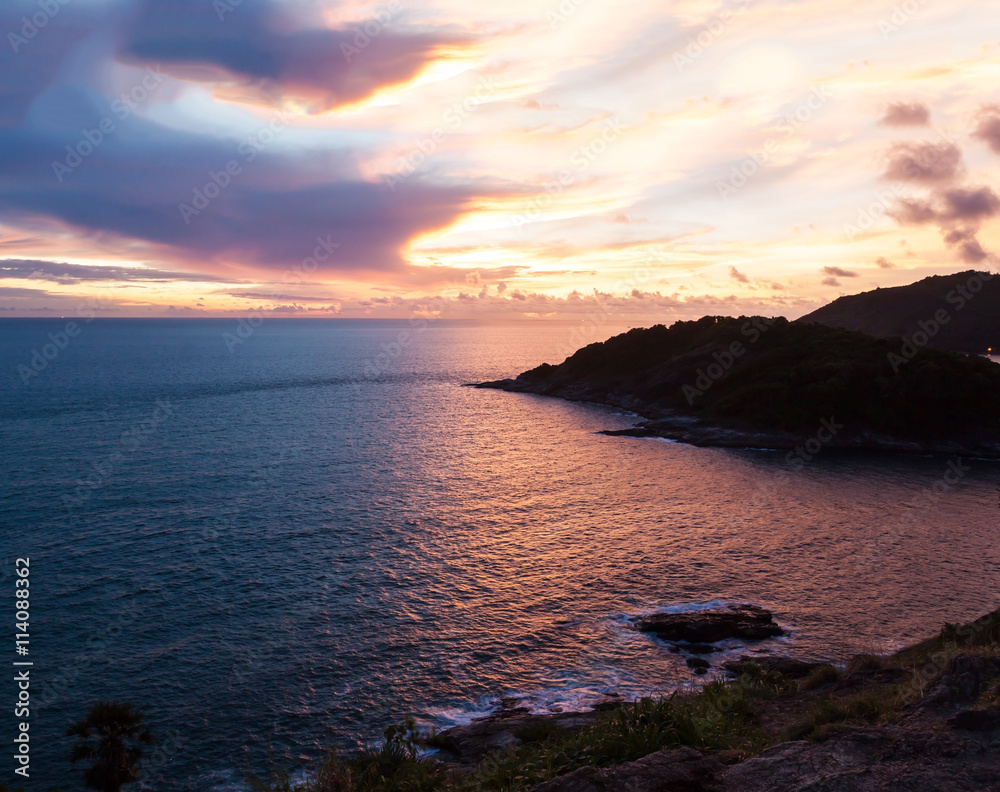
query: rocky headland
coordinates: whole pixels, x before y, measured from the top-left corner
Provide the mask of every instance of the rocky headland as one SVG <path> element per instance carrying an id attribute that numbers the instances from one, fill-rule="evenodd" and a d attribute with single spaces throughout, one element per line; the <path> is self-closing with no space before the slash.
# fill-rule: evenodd
<path id="1" fill-rule="evenodd" d="M 902 353 L 899 339 L 880 339 L 854 331 L 761 317 L 706 317 L 701 320 L 635 330 L 583 348 L 559 365 L 544 364 L 513 378 L 480 383 L 476 387 L 548 396 L 627 409 L 645 419 L 629 429 L 609 431 L 605 434 L 664 438 L 700 446 L 762 448 L 796 451 L 808 443 L 828 450 L 930 453 L 1000 459 L 1000 367 L 983 357 L 925 348 Z"/>

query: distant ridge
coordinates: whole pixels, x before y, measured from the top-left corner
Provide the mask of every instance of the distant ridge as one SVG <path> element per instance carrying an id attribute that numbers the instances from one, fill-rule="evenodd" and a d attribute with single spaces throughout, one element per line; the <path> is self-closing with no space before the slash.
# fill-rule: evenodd
<path id="1" fill-rule="evenodd" d="M 932 276 L 907 286 L 879 289 L 841 298 L 799 319 L 798 323 L 814 323 L 861 332 L 880 338 L 900 337 L 910 339 L 920 332 L 929 336 L 926 345 L 944 350 L 980 354 L 1000 349 L 1000 276 L 970 270 L 947 276 Z M 947 318 L 943 324 L 935 316 Z M 934 336 L 925 331 L 936 329 Z"/>

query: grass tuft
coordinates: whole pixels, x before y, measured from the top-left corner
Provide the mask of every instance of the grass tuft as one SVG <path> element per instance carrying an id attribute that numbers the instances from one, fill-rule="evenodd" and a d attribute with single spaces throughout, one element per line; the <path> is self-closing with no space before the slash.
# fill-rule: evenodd
<path id="1" fill-rule="evenodd" d="M 815 668 L 805 677 L 800 680 L 798 684 L 798 690 L 802 692 L 814 690 L 830 683 L 835 682 L 841 679 L 843 673 L 833 665 L 825 664 Z"/>
<path id="2" fill-rule="evenodd" d="M 277 773 L 270 783 L 255 782 L 256 789 L 268 792 L 526 792 L 538 784 L 581 767 L 607 767 L 632 761 L 662 749 L 689 746 L 702 750 L 732 750 L 746 757 L 761 752 L 770 742 L 754 723 L 754 703 L 777 697 L 786 685 L 782 677 L 750 664 L 740 678 L 731 682 L 718 680 L 707 683 L 698 695 L 648 699 L 604 713 L 591 727 L 571 731 L 546 722 L 527 726 L 515 733 L 521 744 L 487 755 L 477 767 L 461 775 L 449 770 L 439 762 L 417 755 L 420 738 L 411 719 L 388 729 L 382 746 L 346 758 L 332 752 L 312 779 L 294 785 L 286 773 Z"/>
<path id="3" fill-rule="evenodd" d="M 876 690 L 860 694 L 844 699 L 837 699 L 832 695 L 816 703 L 809 714 L 787 726 L 780 738 L 784 741 L 822 738 L 830 726 L 844 724 L 865 725 L 888 722 L 900 714 L 903 699 L 895 688 Z"/>

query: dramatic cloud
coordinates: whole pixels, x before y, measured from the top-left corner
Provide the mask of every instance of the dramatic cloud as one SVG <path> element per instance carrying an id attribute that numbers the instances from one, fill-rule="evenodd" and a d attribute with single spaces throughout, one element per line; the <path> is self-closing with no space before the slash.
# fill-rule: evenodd
<path id="1" fill-rule="evenodd" d="M 884 175 L 886 179 L 897 181 L 922 182 L 940 182 L 953 180 L 961 169 L 962 157 L 960 149 L 952 143 L 919 143 L 901 142 L 893 145 L 888 154 L 888 164 Z"/>
<path id="2" fill-rule="evenodd" d="M 310 112 L 320 112 L 367 98 L 380 89 L 412 80 L 446 46 L 455 47 L 463 41 L 453 33 L 404 33 L 400 3 L 389 3 L 365 22 L 343 29 L 328 29 L 319 18 L 298 20 L 280 2 L 247 3 L 219 12 L 220 5 L 197 0 L 146 0 L 126 29 L 122 45 L 122 56 L 163 65 L 166 72 L 184 78 L 214 82 L 219 90 L 227 82 L 229 98 L 244 98 L 275 105 L 289 98 L 304 104 Z"/>
<path id="3" fill-rule="evenodd" d="M 0 170 L 17 177 L 0 183 L 0 218 L 15 218 L 27 225 L 39 218 L 55 219 L 70 226 L 160 245 L 204 259 L 234 261 L 280 271 L 311 258 L 310 272 L 321 271 L 392 271 L 405 267 L 401 251 L 414 236 L 449 225 L 464 212 L 472 194 L 466 187 L 429 186 L 414 177 L 399 191 L 358 178 L 348 150 L 318 161 L 263 146 L 243 147 L 208 135 L 172 130 L 134 116 L 116 122 L 116 130 L 86 158 L 73 159 L 66 145 L 79 149 L 81 134 L 74 109 L 94 100 L 67 89 L 36 104 L 47 124 L 25 123 L 16 130 L 0 130 Z M 90 117 L 111 117 L 111 110 L 96 105 Z M 261 129 L 280 134 L 282 129 L 272 124 Z"/>
<path id="4" fill-rule="evenodd" d="M 908 224 L 916 224 L 939 223 L 943 224 L 962 223 L 979 223 L 983 220 L 996 214 L 1000 208 L 1000 198 L 988 187 L 968 188 L 954 187 L 936 191 L 930 200 L 914 199 L 901 199 L 891 214 L 901 222 Z"/>
<path id="5" fill-rule="evenodd" d="M 987 143 L 994 152 L 1000 154 L 1000 105 L 990 105 L 983 108 L 983 115 L 976 129 L 973 134 L 974 137 Z"/>
<path id="6" fill-rule="evenodd" d="M 749 283 L 749 278 L 744 274 L 738 271 L 734 266 L 730 266 L 729 271 L 730 277 L 740 283 L 744 284 Z"/>
<path id="7" fill-rule="evenodd" d="M 1000 209 L 1000 198 L 989 187 L 967 188 L 955 187 L 936 191 L 930 200 L 912 199 L 900 200 L 890 214 L 901 223 L 918 225 L 927 224 L 936 224 L 940 227 L 945 243 L 955 250 L 964 263 L 979 263 L 989 256 L 976 237 L 982 221 L 997 214 Z"/>
<path id="8" fill-rule="evenodd" d="M 895 143 L 888 153 L 889 164 L 884 175 L 887 179 L 915 183 L 924 183 L 931 188 L 928 197 L 900 198 L 889 211 L 889 215 L 901 223 L 912 225 L 937 224 L 946 243 L 964 263 L 979 263 L 990 256 L 977 237 L 982 222 L 1000 212 L 1000 199 L 989 186 L 971 187 L 960 184 L 963 169 L 961 151 L 953 143 Z M 987 108 L 987 115 L 981 119 L 974 136 L 986 140 L 992 145 L 991 132 L 1000 131 L 1000 124 L 993 109 Z"/>
<path id="9" fill-rule="evenodd" d="M 858 273 L 838 267 L 832 266 L 823 267 L 822 272 L 827 275 L 836 278 L 852 278 L 859 277 Z"/>
<path id="10" fill-rule="evenodd" d="M 988 254 L 983 248 L 976 236 L 976 230 L 969 228 L 955 228 L 944 232 L 944 241 L 950 246 L 956 249 L 962 261 L 969 263 L 978 263 L 988 258 Z"/>
<path id="11" fill-rule="evenodd" d="M 902 282 L 908 271 L 873 267 L 876 258 L 907 255 L 906 268 L 930 269 L 942 263 L 920 233 L 903 255 L 881 218 L 900 195 L 893 217 L 940 231 L 958 260 L 987 254 L 976 233 L 993 217 L 993 196 L 977 185 L 997 185 L 996 122 L 1000 110 L 981 106 L 995 81 L 996 54 L 982 50 L 981 12 L 930 6 L 922 23 L 899 28 L 872 58 L 870 10 L 859 0 L 803 5 L 776 33 L 770 5 L 747 4 L 737 26 L 716 35 L 717 9 L 703 2 L 602 4 L 462 4 L 455 0 L 3 0 L 0 14 L 0 252 L 0 285 L 44 288 L 0 295 L 20 311 L 69 310 L 88 296 L 112 292 L 113 310 L 142 316 L 196 311 L 219 315 L 263 302 L 270 310 L 406 317 L 414 298 L 447 296 L 454 311 L 543 316 L 594 308 L 598 298 L 565 298 L 574 289 L 628 295 L 631 316 L 751 312 L 755 296 L 826 299 L 839 277 L 820 270 L 862 263 L 886 285 Z M 865 173 L 889 130 L 926 141 L 897 143 L 877 167 L 891 181 L 872 190 Z M 730 170 L 739 161 L 746 186 L 724 199 L 703 180 Z M 930 118 L 976 148 L 965 167 L 956 145 L 929 130 Z M 961 57 L 926 49 L 927 24 L 954 44 Z M 655 297 L 676 290 L 681 296 L 709 292 L 718 305 Z M 683 53 L 708 30 L 713 47 L 695 58 Z M 932 108 L 898 97 L 937 97 Z M 839 221 L 865 231 L 841 234 Z M 743 260 L 754 276 L 729 266 Z"/>
<path id="12" fill-rule="evenodd" d="M 930 113 L 927 107 L 918 103 L 894 103 L 888 107 L 880 123 L 889 126 L 920 126 L 929 124 Z"/>
<path id="13" fill-rule="evenodd" d="M 74 4 L 67 5 L 59 4 L 55 18 L 43 13 L 39 18 L 47 22 L 41 30 L 30 19 L 40 12 L 37 2 L 22 0 L 5 0 L 0 10 L 0 33 L 4 38 L 0 42 L 0 127 L 14 127 L 21 123 L 35 98 L 53 82 L 63 65 L 65 59 L 72 46 L 95 30 L 98 24 L 94 14 L 88 15 L 85 7 Z"/>
<path id="14" fill-rule="evenodd" d="M 272 294 L 256 292 L 232 292 L 230 296 L 243 299 L 271 301 L 276 300 L 292 300 L 296 302 L 306 302 L 329 303 L 338 299 L 337 297 L 325 296 L 309 296 L 293 295 L 277 293 Z"/>
<path id="15" fill-rule="evenodd" d="M 230 279 L 218 278 L 210 275 L 131 267 L 116 267 L 100 265 L 86 265 L 50 262 L 51 261 L 6 259 L 0 261 L 0 279 L 26 279 L 52 281 L 63 285 L 77 283 L 114 281 L 123 282 L 234 282 Z"/>

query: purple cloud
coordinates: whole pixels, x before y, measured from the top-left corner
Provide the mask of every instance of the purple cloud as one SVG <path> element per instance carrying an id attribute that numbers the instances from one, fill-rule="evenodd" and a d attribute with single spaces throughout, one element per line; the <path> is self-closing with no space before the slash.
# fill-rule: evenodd
<path id="1" fill-rule="evenodd" d="M 956 145 L 948 143 L 920 143 L 901 142 L 893 144 L 888 153 L 888 163 L 883 178 L 895 181 L 924 182 L 952 181 L 960 171 L 962 160 L 961 152 Z"/>
<path id="2" fill-rule="evenodd" d="M 979 122 L 977 127 L 973 134 L 974 138 L 981 140 L 987 143 L 994 152 L 1000 154 L 1000 105 L 988 105 L 983 108 L 983 115 Z"/>
<path id="3" fill-rule="evenodd" d="M 942 224 L 961 223 L 977 223 L 996 214 L 1000 208 L 1000 198 L 988 187 L 969 188 L 953 187 L 936 191 L 930 200 L 918 199 L 901 199 L 891 214 L 900 222 L 917 225 L 937 222 Z"/>
<path id="4" fill-rule="evenodd" d="M 930 113 L 927 107 L 919 103 L 895 103 L 889 105 L 879 124 L 890 126 L 923 126 L 929 124 Z"/>
<path id="5" fill-rule="evenodd" d="M 287 154 L 274 148 L 242 149 L 238 142 L 164 127 L 135 115 L 123 120 L 115 117 L 106 101 L 83 90 L 59 89 L 36 100 L 33 117 L 16 129 L 0 129 L 0 170 L 7 176 L 0 184 L 0 220 L 28 229 L 55 220 L 81 230 L 168 247 L 167 257 L 198 258 L 209 273 L 223 275 L 212 261 L 228 261 L 280 272 L 320 252 L 323 270 L 367 272 L 405 270 L 402 251 L 413 237 L 450 225 L 464 213 L 472 198 L 486 189 L 429 184 L 416 177 L 394 192 L 357 174 L 352 150 L 328 153 L 319 160 L 309 152 Z M 101 118 L 115 118 L 115 131 L 78 162 L 65 147 L 78 147 L 82 129 L 96 128 Z M 70 173 L 54 170 L 54 166 L 77 163 Z M 203 205 L 197 195 L 216 195 Z M 192 214 L 182 214 L 182 205 L 198 210 Z M 226 183 L 216 193 L 217 179 Z"/>
<path id="6" fill-rule="evenodd" d="M 838 278 L 842 277 L 847 278 L 852 278 L 859 277 L 858 273 L 848 270 L 833 266 L 827 266 L 822 268 L 823 273 L 834 278 Z"/>
<path id="7" fill-rule="evenodd" d="M 976 236 L 976 230 L 968 228 L 955 228 L 944 232 L 944 242 L 955 249 L 963 262 L 970 263 L 979 263 L 988 257 L 988 253 L 983 248 Z"/>
<path id="8" fill-rule="evenodd" d="M 160 64 L 167 73 L 180 77 L 230 83 L 230 94 L 243 95 L 261 103 L 272 104 L 289 97 L 305 103 L 313 113 L 364 100 L 379 89 L 411 80 L 446 46 L 462 45 L 464 39 L 452 32 L 434 31 L 405 32 L 399 3 L 390 3 L 364 23 L 339 29 L 327 28 L 320 18 L 296 18 L 282 3 L 266 2 L 239 5 L 223 14 L 217 5 L 197 0 L 145 0 L 124 30 L 120 54 L 127 59 Z"/>

